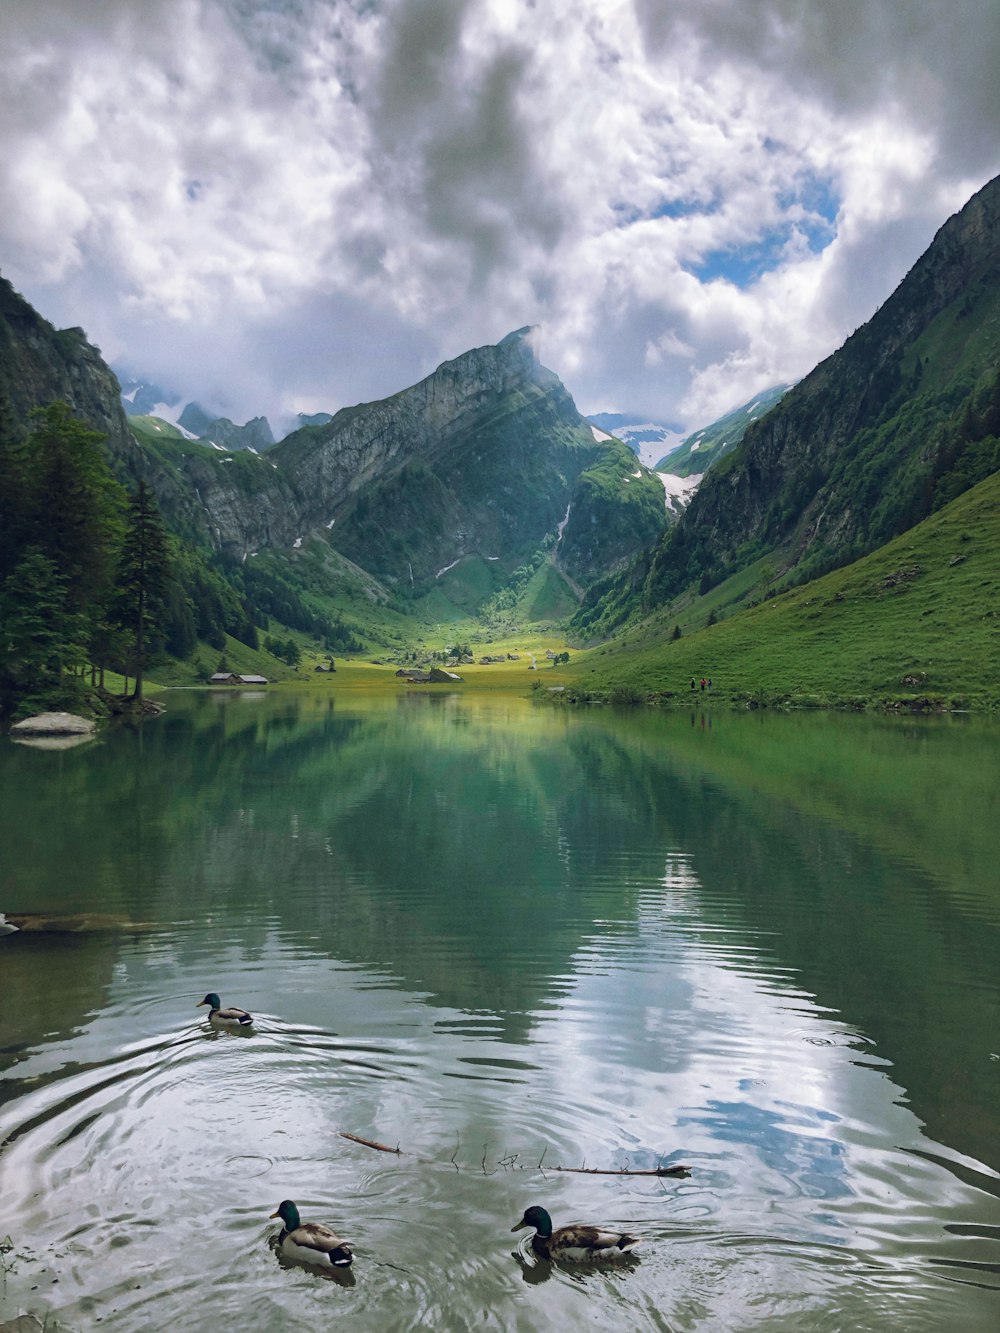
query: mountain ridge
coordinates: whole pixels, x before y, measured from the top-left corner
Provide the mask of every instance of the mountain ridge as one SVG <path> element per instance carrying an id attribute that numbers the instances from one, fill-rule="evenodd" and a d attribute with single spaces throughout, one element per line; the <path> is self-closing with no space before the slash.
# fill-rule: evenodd
<path id="1" fill-rule="evenodd" d="M 301 522 L 311 529 L 336 527 L 335 546 L 360 564 L 362 551 L 375 551 L 377 575 L 393 583 L 427 581 L 439 568 L 474 552 L 517 563 L 563 523 L 559 557 L 572 577 L 590 579 L 605 559 L 619 563 L 667 525 L 662 488 L 618 441 L 597 441 L 559 378 L 537 360 L 529 327 L 508 335 L 496 345 L 470 349 L 388 400 L 341 409 L 327 425 L 294 432 L 270 452 L 280 472 L 294 471 L 302 501 Z M 390 512 L 409 511 L 411 532 L 422 524 L 413 510 L 419 499 L 435 515 L 436 539 L 416 541 L 408 551 L 406 577 L 388 529 Z M 628 511 L 629 524 L 614 524 L 606 506 L 599 519 L 594 506 L 610 499 L 611 510 L 620 504 Z M 583 474 L 602 461 L 610 475 L 603 490 Z"/>
<path id="2" fill-rule="evenodd" d="M 531 328 L 517 330 L 493 346 L 472 349 L 386 400 L 341 409 L 332 419 L 304 426 L 263 454 L 184 438 L 181 428 L 163 429 L 146 417 L 126 418 L 115 377 L 80 330 L 57 332 L 6 284 L 0 308 L 0 391 L 9 381 L 13 413 L 23 429 L 32 408 L 61 397 L 83 418 L 103 431 L 116 474 L 129 484 L 150 483 L 171 526 L 189 540 L 213 549 L 230 565 L 240 565 L 267 551 L 294 558 L 306 543 L 318 542 L 409 600 L 430 588 L 441 569 L 471 556 L 492 562 L 487 598 L 545 544 L 571 584 L 587 584 L 649 544 L 669 522 L 661 486 L 619 441 L 597 439 L 558 377 L 536 359 Z"/>
<path id="3" fill-rule="evenodd" d="M 1000 428 L 1000 180 L 989 182 L 947 221 L 887 301 L 836 351 L 793 387 L 766 416 L 750 425 L 737 448 L 709 469 L 681 519 L 622 578 L 592 590 L 573 623 L 575 634 L 604 636 L 626 620 L 665 603 L 693 584 L 703 591 L 767 554 L 774 560 L 779 582 L 803 581 L 876 549 L 995 467 L 990 445 Z"/>
<path id="4" fill-rule="evenodd" d="M 751 424 L 765 415 L 781 399 L 792 385 L 780 384 L 766 389 L 711 423 L 689 434 L 655 464 L 655 470 L 683 477 L 705 473 L 709 467 L 736 447 Z"/>

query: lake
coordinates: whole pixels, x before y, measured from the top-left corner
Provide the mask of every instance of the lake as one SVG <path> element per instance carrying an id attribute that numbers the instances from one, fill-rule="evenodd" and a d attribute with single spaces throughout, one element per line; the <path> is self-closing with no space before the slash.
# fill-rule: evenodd
<path id="1" fill-rule="evenodd" d="M 409 687 L 375 700 L 330 685 L 296 693 L 168 692 L 165 716 L 61 753 L 0 741 L 0 910 L 64 918 L 0 939 L 0 1320 L 28 1310 L 66 1329 L 277 1330 L 342 1323 L 351 1330 L 541 1330 L 994 1331 L 1000 1324 L 1000 728 L 989 720 L 557 708 L 511 697 L 461 697 Z M 555 1220 L 613 1224 L 643 1237 L 634 1261 L 579 1270 L 535 1260 L 516 1223 L 528 1205 L 543 1204 Z M 282 1261 L 268 1245 L 283 1198 L 352 1241 L 357 1260 L 342 1281 Z M 256 1015 L 252 1035 L 213 1032 L 195 1005 L 210 990 Z M 685 1163 L 688 1178 L 623 1174 Z M 401 1150 L 389 1154 L 342 1137 L 347 1132 Z"/>

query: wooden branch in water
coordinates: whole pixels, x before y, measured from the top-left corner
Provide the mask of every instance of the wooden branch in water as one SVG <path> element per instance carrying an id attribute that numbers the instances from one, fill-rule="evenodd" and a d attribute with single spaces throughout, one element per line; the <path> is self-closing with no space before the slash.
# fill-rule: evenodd
<path id="1" fill-rule="evenodd" d="M 572 1173 L 619 1176 L 686 1177 L 690 1175 L 690 1168 L 679 1164 L 648 1169 L 634 1169 L 630 1168 L 600 1169 L 596 1168 L 552 1166 L 548 1170 Z"/>
<path id="2" fill-rule="evenodd" d="M 372 1140 L 344 1131 L 338 1131 L 340 1136 L 359 1144 L 375 1150 L 397 1155 L 402 1155 L 401 1149 L 398 1146 L 394 1148 L 380 1142 Z"/>
<path id="3" fill-rule="evenodd" d="M 691 1174 L 689 1166 L 678 1164 L 648 1169 L 635 1169 L 627 1167 L 609 1169 L 591 1168 L 585 1166 L 577 1167 L 551 1166 L 548 1170 L 571 1173 L 611 1176 L 629 1176 L 686 1178 Z M 338 1131 L 339 1136 L 374 1150 L 395 1155 L 404 1155 L 401 1149 L 345 1131 Z M 532 1169 L 518 1166 L 518 1153 L 512 1153 L 498 1160 L 497 1166 L 508 1169 Z M 488 1143 L 484 1145 L 481 1167 L 484 1174 L 494 1174 L 487 1169 Z M 456 1159 L 459 1146 L 456 1142 L 456 1149 L 449 1161 L 456 1169 L 460 1169 Z M 535 1170 L 541 1170 L 545 1155 L 544 1151 Z"/>

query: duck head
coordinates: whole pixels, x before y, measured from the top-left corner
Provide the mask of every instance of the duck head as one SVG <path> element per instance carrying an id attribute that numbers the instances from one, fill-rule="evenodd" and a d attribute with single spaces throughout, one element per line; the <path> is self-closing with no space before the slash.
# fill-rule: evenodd
<path id="1" fill-rule="evenodd" d="M 280 1218 L 286 1230 L 293 1231 L 300 1226 L 300 1216 L 296 1204 L 289 1200 L 284 1200 L 279 1205 L 275 1212 L 270 1215 L 271 1218 Z"/>
<path id="2" fill-rule="evenodd" d="M 539 1206 L 533 1206 L 526 1209 L 520 1222 L 510 1229 L 515 1232 L 526 1227 L 533 1227 L 541 1237 L 546 1238 L 552 1235 L 553 1228 L 550 1216 L 546 1210 Z"/>

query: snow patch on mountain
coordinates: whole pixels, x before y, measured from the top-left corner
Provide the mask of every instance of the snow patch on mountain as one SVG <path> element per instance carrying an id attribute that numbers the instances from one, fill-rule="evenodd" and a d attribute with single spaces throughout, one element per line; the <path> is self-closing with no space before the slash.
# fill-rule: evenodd
<path id="1" fill-rule="evenodd" d="M 641 462 L 648 466 L 654 463 L 679 444 L 684 439 L 682 432 L 673 425 L 621 413 L 597 413 L 586 418 L 595 432 L 595 439 L 607 437 L 607 432 L 623 442 L 637 454 Z M 602 436 L 597 435 L 597 430 L 604 432 Z"/>
<path id="2" fill-rule="evenodd" d="M 664 486 L 665 496 L 665 503 L 667 508 L 679 513 L 688 505 L 704 474 L 694 474 L 684 477 L 664 472 L 654 472 Z"/>

